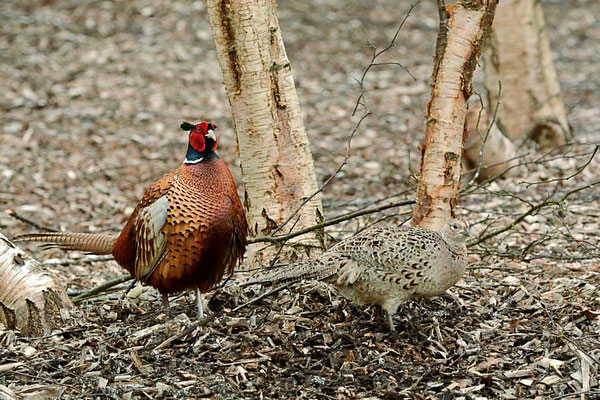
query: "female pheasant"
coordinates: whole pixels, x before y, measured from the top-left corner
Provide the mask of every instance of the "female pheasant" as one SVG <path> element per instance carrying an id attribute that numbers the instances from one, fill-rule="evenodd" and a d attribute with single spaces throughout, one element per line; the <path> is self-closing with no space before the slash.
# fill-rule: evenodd
<path id="1" fill-rule="evenodd" d="M 185 122 L 180 125 L 182 129 L 190 132 L 187 153 L 182 165 L 145 190 L 144 194 L 119 235 L 67 232 L 37 233 L 18 236 L 15 241 L 44 242 L 68 250 L 79 250 L 97 254 L 112 254 L 117 262 L 130 273 L 132 277 L 157 289 L 162 296 L 163 304 L 168 307 L 168 295 L 187 289 L 196 289 L 199 319 L 204 317 L 202 293 L 209 291 L 220 281 L 225 273 L 231 275 L 236 263 L 242 259 L 245 252 L 248 227 L 243 207 L 236 190 L 236 186 L 230 171 L 217 155 L 216 125 L 204 121 L 195 125 Z"/>
<path id="2" fill-rule="evenodd" d="M 270 271 L 259 273 L 240 283 L 242 286 L 260 283 L 273 283 L 306 279 L 323 280 L 335 286 L 344 297 L 359 304 L 372 304 L 386 311 L 390 330 L 394 331 L 393 315 L 401 304 L 413 298 L 438 296 L 442 294 L 461 279 L 466 269 L 467 261 L 466 239 L 469 235 L 469 228 L 458 220 L 450 220 L 440 232 L 418 227 L 373 227 L 336 244 L 316 259 L 303 261 Z"/>

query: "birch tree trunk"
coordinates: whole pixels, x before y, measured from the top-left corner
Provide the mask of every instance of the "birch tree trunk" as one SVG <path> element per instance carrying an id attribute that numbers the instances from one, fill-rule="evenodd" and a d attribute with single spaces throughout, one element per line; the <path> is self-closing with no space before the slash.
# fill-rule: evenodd
<path id="1" fill-rule="evenodd" d="M 25 336 L 35 336 L 48 333 L 59 325 L 61 320 L 60 310 L 64 308 L 72 308 L 72 303 L 61 286 L 52 275 L 43 269 L 37 261 L 12 244 L 6 237 L 0 234 L 0 321 L 9 329 L 17 329 Z"/>
<path id="2" fill-rule="evenodd" d="M 468 99 L 472 93 L 472 77 L 483 45 L 490 31 L 497 0 L 487 0 L 473 1 L 461 0 L 457 4 L 444 7 L 440 0 L 440 29 L 437 37 L 431 87 L 431 98 L 427 108 L 425 141 L 421 148 L 422 152 L 421 168 L 417 189 L 417 196 L 412 219 L 413 224 L 436 230 L 440 229 L 454 214 L 454 208 L 458 201 L 461 169 L 461 156 L 464 138 L 464 126 Z"/>
<path id="3" fill-rule="evenodd" d="M 245 191 L 245 205 L 252 236 L 269 235 L 291 215 L 303 201 L 318 190 L 313 162 L 290 67 L 275 12 L 275 0 L 249 0 L 206 0 L 210 22 L 227 93 L 233 112 Z M 325 245 L 322 230 L 289 241 L 295 246 L 280 256 L 288 260 L 317 254 Z M 323 214 L 320 195 L 310 199 L 285 228 L 286 233 L 294 224 L 294 231 L 323 222 Z M 254 261 L 264 263 L 275 254 L 275 249 L 257 254 Z"/>
<path id="4" fill-rule="evenodd" d="M 529 137 L 534 138 L 543 149 L 554 147 L 565 143 L 570 134 L 570 130 L 565 109 L 560 97 L 560 87 L 552 59 L 549 41 L 546 33 L 541 2 L 534 0 L 503 0 L 498 7 L 490 41 L 484 52 L 485 85 L 489 95 L 489 104 L 496 104 L 498 95 L 498 80 L 502 83 L 502 97 L 498 114 L 498 123 L 504 133 L 514 141 Z"/>

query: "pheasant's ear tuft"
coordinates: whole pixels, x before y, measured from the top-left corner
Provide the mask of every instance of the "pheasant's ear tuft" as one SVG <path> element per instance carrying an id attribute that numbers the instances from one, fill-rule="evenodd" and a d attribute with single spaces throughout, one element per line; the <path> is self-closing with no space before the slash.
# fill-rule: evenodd
<path id="1" fill-rule="evenodd" d="M 180 128 L 185 131 L 190 131 L 194 129 L 195 125 L 191 124 L 192 123 L 186 122 L 185 121 L 181 123 Z"/>

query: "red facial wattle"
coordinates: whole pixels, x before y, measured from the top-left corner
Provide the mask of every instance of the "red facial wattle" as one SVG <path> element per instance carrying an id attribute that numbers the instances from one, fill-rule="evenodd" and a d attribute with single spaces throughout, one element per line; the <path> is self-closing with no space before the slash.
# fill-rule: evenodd
<path id="1" fill-rule="evenodd" d="M 205 142 L 204 135 L 205 134 L 196 132 L 195 128 L 190 134 L 189 140 L 190 144 L 197 152 L 201 153 L 205 151 L 205 146 L 206 148 Z"/>
<path id="2" fill-rule="evenodd" d="M 214 133 L 217 127 L 215 124 L 203 121 L 195 125 L 186 122 L 182 123 L 181 128 L 190 131 L 189 138 L 189 143 L 191 148 L 198 153 L 215 152 L 217 148 L 217 139 Z M 209 150 L 206 146 L 210 146 Z"/>

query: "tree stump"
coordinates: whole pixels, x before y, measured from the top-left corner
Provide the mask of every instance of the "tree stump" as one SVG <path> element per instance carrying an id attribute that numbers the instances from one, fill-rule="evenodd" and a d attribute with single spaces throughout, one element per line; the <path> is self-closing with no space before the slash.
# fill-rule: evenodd
<path id="1" fill-rule="evenodd" d="M 26 336 L 35 336 L 47 334 L 61 324 L 60 310 L 72 308 L 72 304 L 62 287 L 53 275 L 43 269 L 39 262 L 34 259 L 17 247 L 3 235 L 0 233 L 0 321 L 9 329 L 16 329 Z"/>

